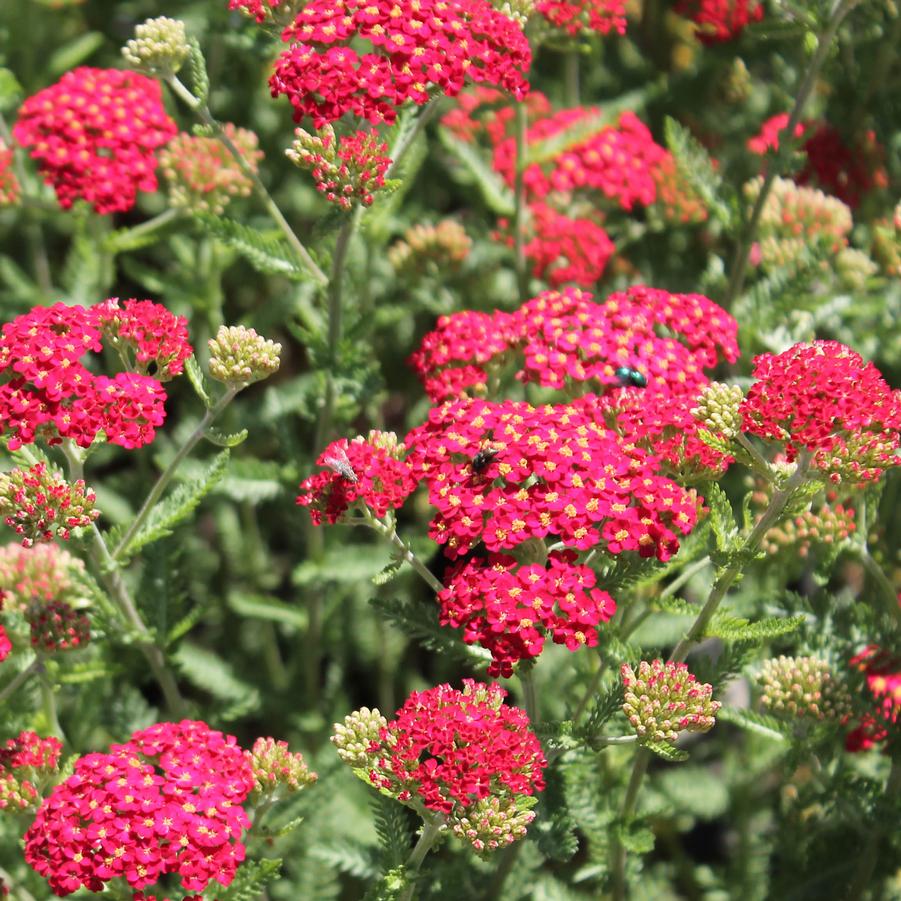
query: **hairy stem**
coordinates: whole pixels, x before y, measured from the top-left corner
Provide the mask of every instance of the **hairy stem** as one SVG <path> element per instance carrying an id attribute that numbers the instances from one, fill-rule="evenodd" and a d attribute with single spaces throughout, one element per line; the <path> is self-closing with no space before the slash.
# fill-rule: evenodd
<path id="1" fill-rule="evenodd" d="M 540 722 L 540 712 L 538 704 L 537 693 L 533 670 L 535 665 L 528 661 L 521 661 L 516 671 L 522 686 L 524 697 L 524 705 L 530 722 L 533 726 Z"/>
<path id="2" fill-rule="evenodd" d="M 364 517 L 367 524 L 390 542 L 398 552 L 398 556 L 415 570 L 436 594 L 445 590 L 445 587 L 416 555 L 409 544 L 397 534 L 396 528 L 374 517 L 369 509 L 364 507 Z"/>
<path id="3" fill-rule="evenodd" d="M 54 690 L 47 674 L 44 662 L 39 653 L 37 660 L 39 664 L 37 671 L 40 687 L 42 711 L 49 730 L 51 734 L 65 742 L 66 738 L 59 721 Z"/>
<path id="4" fill-rule="evenodd" d="M 289 223 L 253 168 L 246 160 L 232 140 L 227 135 L 221 125 L 212 115 L 207 105 L 196 97 L 174 74 L 165 79 L 175 95 L 191 109 L 204 125 L 211 129 L 215 136 L 225 147 L 236 162 L 244 175 L 252 182 L 256 194 L 271 217 L 281 230 L 289 244 L 302 264 L 320 285 L 324 286 L 328 284 L 328 277 L 316 263 Z"/>
<path id="5" fill-rule="evenodd" d="M 158 478 L 145 500 L 133 521 L 112 552 L 111 557 L 113 561 L 118 560 L 143 525 L 183 462 L 203 436 L 206 430 L 238 393 L 241 388 L 230 386 L 212 408 L 206 410 L 199 424 L 176 453 L 172 460 Z"/>
<path id="6" fill-rule="evenodd" d="M 436 842 L 445 823 L 444 818 L 439 815 L 431 815 L 424 818 L 423 828 L 418 840 L 405 865 L 407 872 L 414 875 L 418 872 L 425 857 Z M 414 897 L 415 881 L 410 879 L 398 901 L 410 901 Z"/>
<path id="7" fill-rule="evenodd" d="M 164 227 L 182 217 L 184 213 L 181 209 L 170 208 L 139 224 L 128 229 L 120 236 L 119 240 L 128 241 L 143 238 Z"/>
<path id="8" fill-rule="evenodd" d="M 788 124 L 781 134 L 780 145 L 776 153 L 765 160 L 763 170 L 763 182 L 748 221 L 737 245 L 731 262 L 729 283 L 721 306 L 729 310 L 742 290 L 745 280 L 750 249 L 755 237 L 761 216 L 773 182 L 783 169 L 788 155 L 787 148 L 791 147 L 796 127 L 800 122 L 807 102 L 839 28 L 847 15 L 862 0 L 838 0 L 833 9 L 826 27 L 820 36 L 817 48 L 795 94 L 795 102 L 789 116 Z"/>
<path id="9" fill-rule="evenodd" d="M 4 703 L 11 697 L 34 675 L 40 672 L 43 666 L 40 660 L 36 658 L 29 666 L 19 672 L 0 692 L 0 704 Z"/>
<path id="10" fill-rule="evenodd" d="M 712 586 L 707 600 L 690 628 L 676 646 L 669 658 L 669 662 L 684 662 L 689 652 L 700 638 L 727 592 L 741 573 L 746 563 L 758 550 L 767 531 L 778 522 L 791 498 L 806 479 L 811 460 L 810 452 L 802 451 L 796 464 L 796 468 L 783 487 L 774 492 L 764 513 L 747 536 L 740 551 L 734 555 L 734 560 L 719 575 Z M 636 754 L 628 787 L 621 811 L 621 821 L 627 821 L 634 813 L 638 795 L 651 755 L 645 748 L 639 748 Z M 626 898 L 625 871 L 626 852 L 623 844 L 614 838 L 612 845 L 613 860 L 614 898 L 618 901 Z"/>

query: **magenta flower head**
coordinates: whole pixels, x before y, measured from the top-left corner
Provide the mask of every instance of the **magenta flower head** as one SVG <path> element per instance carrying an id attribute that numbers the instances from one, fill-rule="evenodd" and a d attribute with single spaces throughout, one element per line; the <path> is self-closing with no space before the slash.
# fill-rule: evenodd
<path id="1" fill-rule="evenodd" d="M 185 892 L 202 892 L 211 881 L 228 886 L 246 853 L 241 835 L 251 822 L 243 806 L 255 786 L 251 763 L 234 738 L 211 729 L 205 723 L 185 720 L 179 723 L 161 723 L 133 734 L 127 743 L 112 746 L 107 753 L 91 753 L 77 760 L 73 775 L 57 786 L 42 804 L 25 837 L 25 859 L 47 881 L 52 891 L 62 897 L 83 888 L 100 893 L 108 881 L 122 877 L 134 891 L 149 887 L 168 874 L 179 876 Z"/>
<path id="2" fill-rule="evenodd" d="M 38 162 L 43 179 L 55 189 L 60 205 L 67 209 L 78 199 L 84 199 L 100 214 L 126 211 L 135 206 L 137 191 L 154 192 L 157 188 L 155 151 L 176 135 L 176 125 L 164 110 L 159 82 L 134 72 L 80 67 L 65 74 L 59 82 L 39 92 L 23 103 L 13 134 Z"/>
<path id="3" fill-rule="evenodd" d="M 836 341 L 816 341 L 808 344 L 797 344 L 778 355 L 764 354 L 755 358 L 753 373 L 757 380 L 750 388 L 740 408 L 745 432 L 782 443 L 789 461 L 793 461 L 803 449 L 811 454 L 813 467 L 835 484 L 843 480 L 862 482 L 878 479 L 884 468 L 895 464 L 901 426 L 901 391 L 891 389 L 871 362 L 867 363 L 851 349 Z"/>
<path id="4" fill-rule="evenodd" d="M 19 811 L 35 808 L 41 801 L 41 793 L 47 782 L 57 770 L 62 743 L 54 737 L 42 738 L 32 731 L 23 731 L 15 739 L 10 739 L 0 746 L 0 810 L 8 809 Z"/>
<path id="5" fill-rule="evenodd" d="M 455 835 L 471 843 L 477 851 L 490 851 L 521 838 L 533 816 L 534 794 L 544 789 L 543 774 L 546 761 L 524 711 L 504 704 L 505 690 L 465 679 L 462 693 L 445 684 L 423 692 L 414 692 L 389 723 L 377 710 L 360 711 L 347 717 L 343 725 L 336 725 L 332 740 L 341 756 L 364 781 L 420 812 L 429 811 L 440 814 Z"/>

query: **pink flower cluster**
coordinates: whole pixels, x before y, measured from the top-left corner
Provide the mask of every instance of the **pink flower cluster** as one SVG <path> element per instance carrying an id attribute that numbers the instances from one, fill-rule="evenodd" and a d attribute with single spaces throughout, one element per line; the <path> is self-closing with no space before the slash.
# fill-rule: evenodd
<path id="1" fill-rule="evenodd" d="M 68 541 L 71 529 L 87 526 L 100 515 L 94 507 L 96 496 L 81 479 L 71 484 L 47 469 L 45 463 L 35 463 L 27 470 L 15 469 L 0 476 L 0 512 L 6 524 L 22 537 L 22 545 L 27 548 L 37 541 L 51 541 L 56 536 Z"/>
<path id="2" fill-rule="evenodd" d="M 283 0 L 229 0 L 228 8 L 231 10 L 239 10 L 255 18 L 258 23 L 263 23 L 266 19 L 272 15 L 272 11 L 278 8 Z"/>
<path id="3" fill-rule="evenodd" d="M 328 467 L 328 471 L 315 474 L 301 482 L 297 505 L 309 507 L 313 524 L 320 525 L 324 517 L 329 524 L 335 524 L 357 501 L 361 501 L 378 517 L 384 516 L 390 508 L 399 508 L 416 487 L 417 482 L 408 464 L 400 459 L 404 447 L 391 444 L 386 433 L 372 432 L 368 439 L 358 438 L 351 441 L 341 439 L 329 445 L 320 455 L 316 462 L 318 466 Z"/>
<path id="4" fill-rule="evenodd" d="M 656 203 L 666 221 L 683 224 L 704 222 L 708 217 L 706 206 L 679 170 L 671 153 L 667 152 L 653 172 L 657 190 Z"/>
<path id="5" fill-rule="evenodd" d="M 61 742 L 54 737 L 42 738 L 32 731 L 23 731 L 16 738 L 7 740 L 0 748 L 0 810 L 8 808 L 23 810 L 35 805 L 40 799 L 39 786 L 49 774 L 56 770 L 62 748 Z"/>
<path id="6" fill-rule="evenodd" d="M 867 687 L 875 703 L 873 714 L 866 714 L 858 725 L 846 738 L 846 749 L 853 752 L 870 749 L 889 738 L 889 731 L 901 721 L 901 661 L 891 654 L 875 646 L 869 646 L 849 662 L 865 674 Z"/>
<path id="7" fill-rule="evenodd" d="M 539 0 L 535 9 L 554 26 L 574 36 L 582 32 L 593 32 L 606 35 L 614 31 L 620 35 L 625 34 L 627 24 L 625 0 Z"/>
<path id="8" fill-rule="evenodd" d="M 66 437 L 88 448 L 102 430 L 108 441 L 126 448 L 138 448 L 152 441 L 157 427 L 164 423 L 166 394 L 160 382 L 180 373 L 192 349 L 187 340 L 186 320 L 149 301 L 127 300 L 122 308 L 115 299 L 88 308 L 72 307 L 59 303 L 51 307 L 37 307 L 3 326 L 0 342 L 0 375 L 7 379 L 0 387 L 0 429 L 10 432 L 10 449 L 34 442 L 38 436 L 53 444 Z M 105 339 L 124 354 L 133 354 L 134 372 L 120 372 L 112 378 L 92 373 L 80 360 L 89 352 L 100 353 Z"/>
<path id="9" fill-rule="evenodd" d="M 491 651 L 492 659 L 488 675 L 510 677 L 517 661 L 536 657 L 542 652 L 546 634 L 572 651 L 597 645 L 597 626 L 611 618 L 617 607 L 608 593 L 595 587 L 595 574 L 589 567 L 574 565 L 575 554 L 551 553 L 546 565 L 532 564 L 517 567 L 515 559 L 502 555 L 491 555 L 486 559 L 473 558 L 462 562 L 452 571 L 447 588 L 438 595 L 441 624 L 464 629 L 463 640 L 469 644 L 477 643 Z"/>
<path id="10" fill-rule="evenodd" d="M 9 655 L 12 651 L 13 647 L 5 628 L 1 623 L 0 625 L 0 662 L 3 662 Z M 3 610 L 3 600 L 0 596 L 0 610 Z"/>
<path id="11" fill-rule="evenodd" d="M 887 187 L 888 178 L 884 163 L 884 152 L 873 132 L 866 132 L 856 138 L 853 147 L 849 145 L 841 134 L 827 122 L 805 120 L 795 125 L 794 134 L 795 139 L 804 139 L 802 149 L 806 156 L 806 163 L 793 179 L 799 184 L 815 184 L 853 208 L 858 206 L 863 196 L 875 189 Z M 780 139 L 789 124 L 789 113 L 782 113 L 771 117 L 762 124 L 760 132 L 747 141 L 748 150 L 761 155 L 778 148 Z"/>
<path id="12" fill-rule="evenodd" d="M 293 105 L 295 122 L 309 115 L 317 128 L 350 112 L 374 123 L 395 121 L 397 108 L 409 100 L 421 105 L 427 102 L 432 88 L 452 97 L 461 91 L 466 81 L 498 85 L 520 99 L 529 91 L 525 75 L 531 63 L 530 47 L 519 24 L 493 8 L 487 0 L 311 0 L 282 35 L 291 46 L 279 56 L 270 83 L 273 96 L 287 95 Z M 369 45 L 373 52 L 358 52 Z"/>
<path id="13" fill-rule="evenodd" d="M 20 195 L 20 185 L 13 169 L 14 151 L 0 139 L 0 207 L 17 203 Z"/>
<path id="14" fill-rule="evenodd" d="M 45 603 L 37 603 L 30 605 L 26 612 L 26 618 L 30 626 L 32 647 L 37 648 L 46 653 L 73 649 L 84 646 L 90 641 L 90 625 L 87 615 L 77 611 L 65 602 L 56 600 Z"/>
<path id="15" fill-rule="evenodd" d="M 874 365 L 863 361 L 861 356 L 837 341 L 816 341 L 809 344 L 796 344 L 780 355 L 764 354 L 755 358 L 753 374 L 757 380 L 748 391 L 740 408 L 746 432 L 783 443 L 788 461 L 794 461 L 802 448 L 812 452 L 812 465 L 829 476 L 834 483 L 848 478 L 856 482 L 878 479 L 884 468 L 895 464 L 901 426 L 901 391 L 890 389 Z"/>
<path id="16" fill-rule="evenodd" d="M 410 465 L 428 487 L 430 501 L 439 511 L 430 524 L 430 535 L 453 559 L 482 541 L 491 552 L 509 550 L 528 540 L 554 536 L 569 547 L 583 550 L 603 544 L 612 555 L 631 550 L 667 561 L 680 546 L 676 533 L 689 534 L 697 520 L 698 497 L 660 474 L 658 459 L 606 427 L 596 398 L 592 394 L 567 405 L 535 407 L 523 402 L 451 401 L 431 410 L 428 421 L 406 436 Z"/>
<path id="17" fill-rule="evenodd" d="M 708 44 L 729 41 L 738 37 L 747 25 L 762 20 L 764 13 L 764 8 L 760 0 L 680 0 L 676 5 L 676 12 L 690 19 L 695 23 L 697 36 L 703 43 Z"/>
<path id="18" fill-rule="evenodd" d="M 429 810 L 450 814 L 457 808 L 466 808 L 491 795 L 531 795 L 544 789 L 543 773 L 546 763 L 538 740 L 530 728 L 526 711 L 503 704 L 506 692 L 496 684 L 487 685 L 464 679 L 464 690 L 460 692 L 445 684 L 423 692 L 413 692 L 391 721 L 380 731 L 380 741 L 371 749 L 378 757 L 369 778 L 373 784 L 395 795 L 403 801 L 417 796 Z"/>
<path id="19" fill-rule="evenodd" d="M 65 73 L 60 81 L 25 100 L 12 134 L 38 161 L 44 180 L 55 189 L 61 206 L 68 209 L 78 198 L 86 200 L 101 214 L 126 211 L 134 207 L 137 190 L 153 192 L 157 189 L 155 150 L 169 141 L 177 132 L 176 124 L 165 114 L 159 82 L 130 71 L 81 67 Z"/>
<path id="20" fill-rule="evenodd" d="M 167 874 L 178 875 L 185 891 L 200 892 L 213 880 L 228 886 L 245 854 L 241 833 L 251 824 L 242 806 L 255 786 L 250 762 L 232 736 L 226 736 L 203 723 L 185 720 L 180 723 L 161 723 L 133 734 L 127 743 L 112 746 L 107 753 L 90 753 L 77 761 L 73 775 L 56 787 L 43 803 L 25 837 L 25 860 L 48 881 L 52 891 L 62 897 L 83 888 L 100 893 L 109 880 L 123 878 L 137 891 L 151 886 Z M 147 898 L 140 891 L 135 898 Z"/>

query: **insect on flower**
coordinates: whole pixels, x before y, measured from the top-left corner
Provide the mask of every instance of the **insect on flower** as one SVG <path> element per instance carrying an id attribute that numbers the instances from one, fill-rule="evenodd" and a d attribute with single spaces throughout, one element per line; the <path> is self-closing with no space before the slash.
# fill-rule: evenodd
<path id="1" fill-rule="evenodd" d="M 648 384 L 646 376 L 638 370 L 624 366 L 616 369 L 615 376 L 623 387 L 632 386 L 632 387 L 645 388 Z"/>
<path id="2" fill-rule="evenodd" d="M 352 483 L 357 483 L 359 480 L 352 467 L 345 451 L 340 448 L 336 448 L 334 456 L 325 457 L 323 461 L 327 466 Z"/>

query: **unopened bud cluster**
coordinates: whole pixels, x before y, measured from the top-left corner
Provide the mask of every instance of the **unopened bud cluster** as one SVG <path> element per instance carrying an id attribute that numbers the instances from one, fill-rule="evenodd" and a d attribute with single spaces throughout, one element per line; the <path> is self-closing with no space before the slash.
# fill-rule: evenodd
<path id="1" fill-rule="evenodd" d="M 399 273 L 410 275 L 456 269 L 465 261 L 470 252 L 472 242 L 461 225 L 456 220 L 444 219 L 436 225 L 424 224 L 417 224 L 408 229 L 401 240 L 392 246 L 388 252 L 388 258 L 393 268 Z"/>
<path id="2" fill-rule="evenodd" d="M 218 137 L 194 136 L 183 133 L 175 137 L 159 154 L 160 168 L 168 184 L 171 205 L 182 210 L 220 215 L 234 197 L 247 197 L 253 189 L 253 181 Z M 257 134 L 226 122 L 222 127 L 223 134 L 238 151 L 251 172 L 255 174 L 264 155 L 260 149 Z"/>
<path id="3" fill-rule="evenodd" d="M 762 692 L 761 702 L 772 712 L 791 716 L 813 718 L 818 720 L 840 719 L 851 711 L 850 699 L 846 690 L 834 677 L 828 662 L 814 657 L 791 657 L 781 656 L 764 662 L 758 679 Z"/>
<path id="4" fill-rule="evenodd" d="M 528 826 L 535 818 L 536 814 L 531 808 L 536 800 L 529 797 L 498 797 L 493 795 L 481 799 L 469 807 L 457 813 L 450 821 L 450 828 L 455 836 L 469 843 L 478 853 L 495 851 L 526 836 Z"/>
<path id="5" fill-rule="evenodd" d="M 901 201 L 895 208 L 893 218 L 882 220 L 873 224 L 873 240 L 872 253 L 885 275 L 901 278 Z M 2 203 L 2 164 L 0 164 L 0 203 Z"/>
<path id="6" fill-rule="evenodd" d="M 337 138 L 331 125 L 327 124 L 316 135 L 299 128 L 295 132 L 295 140 L 285 155 L 300 168 L 311 171 L 317 190 L 324 194 L 328 201 L 348 211 L 358 202 L 367 207 L 373 203 L 374 193 L 385 186 L 385 176 L 392 161 L 387 155 L 388 147 L 375 130 Z"/>
<path id="7" fill-rule="evenodd" d="M 830 505 L 825 503 L 818 511 L 808 510 L 768 530 L 764 538 L 763 547 L 766 552 L 772 554 L 784 549 L 791 549 L 792 553 L 802 558 L 809 556 L 812 545 L 835 545 L 847 539 L 856 529 L 854 509 L 840 504 Z"/>
<path id="8" fill-rule="evenodd" d="M 680 731 L 706 732 L 715 725 L 715 716 L 721 705 L 712 699 L 712 685 L 699 683 L 684 663 L 664 662 L 658 659 L 651 662 L 641 661 L 637 674 L 627 663 L 621 667 L 621 676 L 625 690 L 624 712 L 641 742 L 675 742 Z"/>
<path id="9" fill-rule="evenodd" d="M 835 259 L 835 271 L 842 285 L 847 289 L 854 291 L 863 291 L 869 278 L 873 276 L 878 270 L 877 264 L 864 252 L 855 248 L 846 247 L 839 252 Z"/>
<path id="10" fill-rule="evenodd" d="M 258 795 L 270 795 L 282 785 L 288 793 L 293 793 L 317 781 L 317 774 L 309 770 L 301 753 L 290 751 L 287 742 L 261 737 L 254 742 L 252 750 L 245 752 L 249 759 L 252 767 L 255 785 L 254 792 Z"/>
<path id="11" fill-rule="evenodd" d="M 232 386 L 245 385 L 267 378 L 279 370 L 281 345 L 258 335 L 254 329 L 241 326 L 220 326 L 216 336 L 208 342 L 211 355 L 209 367 L 211 376 L 216 380 Z"/>
<path id="12" fill-rule="evenodd" d="M 0 585 L 6 609 L 24 614 L 30 605 L 62 600 L 72 605 L 83 605 L 84 599 L 77 585 L 78 578 L 85 571 L 84 563 L 57 544 L 39 544 L 26 548 L 16 544 L 0 546 Z"/>
<path id="13" fill-rule="evenodd" d="M 20 732 L 16 738 L 7 740 L 0 748 L 0 810 L 9 809 L 19 811 L 37 807 L 41 800 L 41 789 L 51 775 L 57 771 L 62 745 L 55 737 L 42 738 L 32 731 Z"/>
<path id="14" fill-rule="evenodd" d="M 184 22 L 166 17 L 159 17 L 146 20 L 135 28 L 135 38 L 128 41 L 122 50 L 123 57 L 130 67 L 153 76 L 165 78 L 178 72 L 188 57 L 190 50 L 188 43 Z"/>
<path id="15" fill-rule="evenodd" d="M 742 417 L 739 410 L 744 395 L 740 386 L 713 382 L 704 387 L 698 399 L 696 408 L 691 411 L 692 415 L 710 431 L 719 434 L 730 440 L 736 437 L 742 430 Z"/>
<path id="16" fill-rule="evenodd" d="M 44 603 L 37 601 L 30 604 L 25 613 L 25 617 L 30 626 L 32 647 L 46 653 L 69 650 L 84 646 L 90 641 L 90 625 L 88 617 L 65 602 L 55 600 Z"/>
<path id="17" fill-rule="evenodd" d="M 90 525 L 100 514 L 95 508 L 96 494 L 87 488 L 82 479 L 70 484 L 56 474 L 48 470 L 44 463 L 36 463 L 27 470 L 15 469 L 0 476 L 0 515 L 4 515 L 5 523 L 22 536 L 23 547 L 30 547 L 35 541 L 50 541 L 56 536 L 67 541 L 72 529 Z"/>
<path id="18" fill-rule="evenodd" d="M 849 207 L 841 201 L 816 189 L 799 186 L 789 179 L 776 178 L 764 205 L 760 220 L 760 241 L 752 257 L 766 268 L 782 267 L 791 268 L 797 265 L 806 249 L 815 249 L 823 253 L 836 254 L 847 245 L 847 237 L 853 226 L 852 215 Z M 762 186 L 763 178 L 757 177 L 744 185 L 744 193 L 749 203 L 755 203 Z"/>
<path id="19" fill-rule="evenodd" d="M 378 757 L 380 752 L 377 746 L 380 740 L 380 731 L 387 726 L 387 720 L 377 708 L 363 707 L 346 716 L 343 723 L 334 725 L 331 739 L 341 760 L 354 769 L 370 768 Z"/>
<path id="20" fill-rule="evenodd" d="M 529 18 L 533 12 L 537 4 L 537 0 L 493 0 L 492 4 L 499 12 L 518 23 L 524 28 Z"/>
<path id="21" fill-rule="evenodd" d="M 392 431 L 370 430 L 365 440 L 362 435 L 354 438 L 352 443 L 367 444 L 372 447 L 380 449 L 396 460 L 400 460 L 404 458 L 406 452 L 406 448 L 404 444 L 400 442 L 396 433 Z"/>

